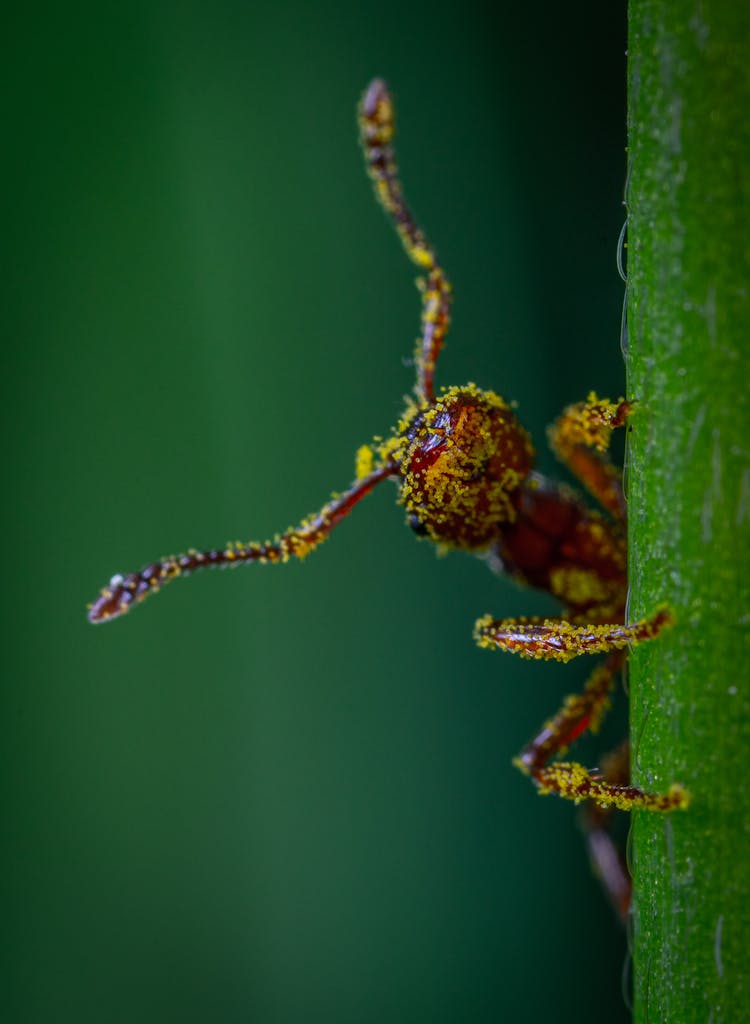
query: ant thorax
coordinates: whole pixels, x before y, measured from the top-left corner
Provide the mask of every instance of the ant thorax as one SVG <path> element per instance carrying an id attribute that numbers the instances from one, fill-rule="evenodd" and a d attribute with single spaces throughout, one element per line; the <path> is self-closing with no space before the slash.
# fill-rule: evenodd
<path id="1" fill-rule="evenodd" d="M 482 549 L 494 540 L 504 525 L 514 521 L 517 514 L 517 492 L 533 465 L 534 451 L 528 434 L 518 422 L 510 406 L 495 394 L 470 385 L 445 389 L 432 403 L 415 411 L 404 427 L 395 455 L 402 476 L 401 497 L 415 531 L 441 544 L 466 550 Z"/>

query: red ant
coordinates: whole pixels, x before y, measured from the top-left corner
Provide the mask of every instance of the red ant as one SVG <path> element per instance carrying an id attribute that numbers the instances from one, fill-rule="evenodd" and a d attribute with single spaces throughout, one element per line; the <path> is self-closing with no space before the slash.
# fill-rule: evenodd
<path id="1" fill-rule="evenodd" d="M 608 513 L 608 517 L 587 507 L 572 490 L 533 471 L 534 451 L 530 438 L 504 399 L 473 384 L 434 391 L 434 372 L 450 323 L 451 287 L 436 254 L 406 206 L 393 151 L 394 109 L 386 84 L 376 78 L 366 90 L 359 106 L 360 139 L 377 199 L 391 219 L 410 259 L 423 271 L 421 331 L 416 350 L 416 385 L 399 424 L 387 440 L 359 449 L 355 483 L 295 528 L 266 543 L 229 544 L 220 549 L 188 552 L 148 564 L 140 572 L 114 576 L 88 610 L 93 624 L 117 617 L 174 578 L 203 568 L 252 562 L 275 563 L 308 556 L 358 503 L 383 480 L 395 479 L 412 530 L 440 546 L 482 554 L 516 581 L 548 592 L 565 607 L 565 616 L 557 618 L 478 619 L 474 636 L 480 646 L 518 653 L 523 657 L 567 661 L 582 654 L 608 654 L 580 695 L 570 696 L 515 760 L 543 794 L 553 792 L 574 801 L 591 800 L 606 812 L 592 808 L 588 822 L 591 854 L 616 905 L 624 914 L 629 900 L 629 879 L 604 828 L 607 808 L 665 811 L 688 806 L 689 794 L 677 783 L 660 796 L 629 785 L 627 746 L 608 760 L 604 773 L 591 773 L 578 763 L 552 760 L 586 730 L 595 731 L 608 705 L 612 683 L 625 661 L 627 646 L 651 639 L 672 622 L 670 610 L 662 607 L 653 617 L 625 625 L 627 582 L 624 497 L 620 476 L 606 453 L 612 430 L 625 424 L 633 403 L 622 400 L 615 403 L 590 394 L 586 401 L 568 407 L 548 432 L 552 449 Z"/>

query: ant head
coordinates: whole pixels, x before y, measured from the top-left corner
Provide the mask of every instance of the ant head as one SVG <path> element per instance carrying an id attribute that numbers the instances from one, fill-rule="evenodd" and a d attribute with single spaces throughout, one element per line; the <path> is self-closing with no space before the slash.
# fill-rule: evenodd
<path id="1" fill-rule="evenodd" d="M 408 510 L 410 524 L 415 531 L 439 543 L 466 550 L 479 549 L 491 542 L 503 524 L 514 521 L 516 514 L 516 492 L 532 466 L 534 452 L 528 435 L 518 422 L 509 405 L 497 396 L 471 385 L 446 389 L 429 405 L 420 407 L 406 423 L 397 457 L 402 480 L 401 501 Z"/>

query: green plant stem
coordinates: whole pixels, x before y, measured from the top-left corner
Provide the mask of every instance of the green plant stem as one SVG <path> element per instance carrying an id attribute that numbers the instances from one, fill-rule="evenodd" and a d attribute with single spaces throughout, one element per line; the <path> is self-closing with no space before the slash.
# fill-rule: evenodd
<path id="1" fill-rule="evenodd" d="M 628 446 L 631 583 L 630 617 L 650 614 L 666 600 L 678 619 L 670 633 L 632 653 L 630 676 L 633 775 L 637 785 L 660 790 L 679 780 L 693 793 L 691 809 L 668 816 L 638 813 L 633 824 L 635 1020 L 655 1024 L 750 1021 L 750 610 L 750 422 L 748 396 L 750 389 L 750 4 L 741 0 L 631 0 L 629 38 L 628 394 L 638 399 Z"/>

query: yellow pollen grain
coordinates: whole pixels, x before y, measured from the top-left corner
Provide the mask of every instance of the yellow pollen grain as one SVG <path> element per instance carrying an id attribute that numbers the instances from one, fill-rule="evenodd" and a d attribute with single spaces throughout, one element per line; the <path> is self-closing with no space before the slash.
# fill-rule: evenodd
<path id="1" fill-rule="evenodd" d="M 413 246 L 410 251 L 411 258 L 419 265 L 429 269 L 433 266 L 434 258 L 431 252 L 423 247 L 419 246 Z"/>
<path id="2" fill-rule="evenodd" d="M 367 476 L 372 472 L 374 464 L 374 453 L 372 449 L 369 445 L 363 445 L 357 450 L 355 462 L 355 469 L 356 479 L 360 480 Z"/>

